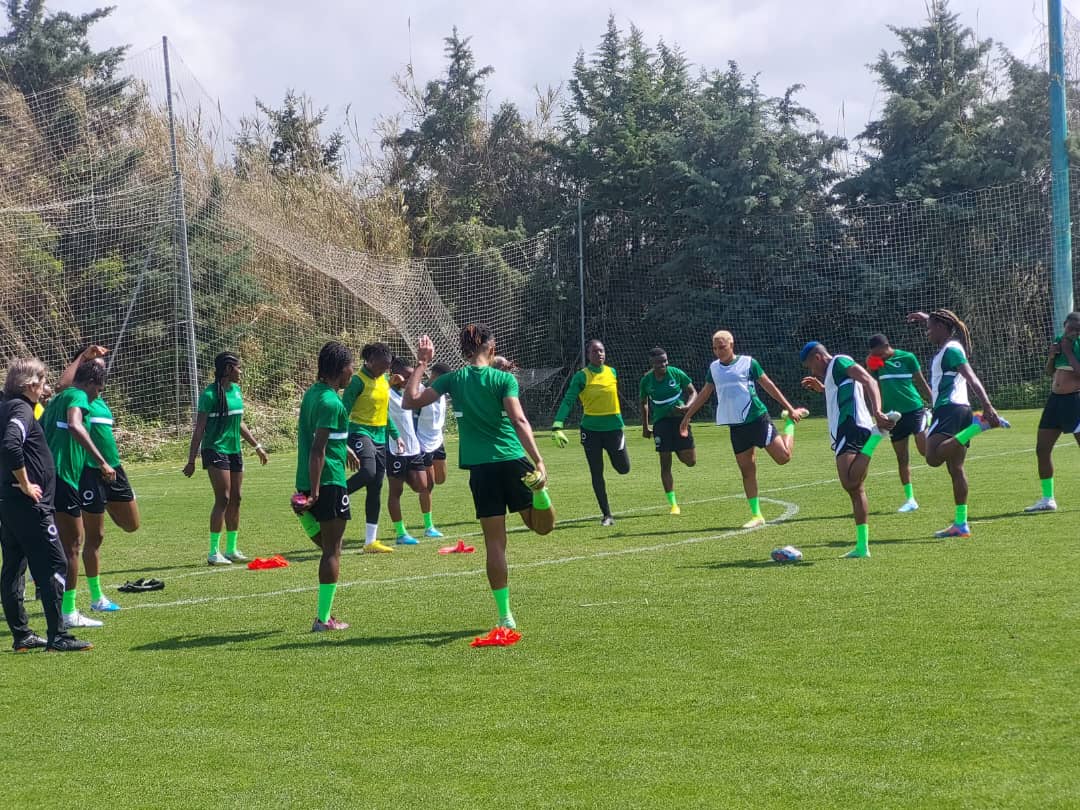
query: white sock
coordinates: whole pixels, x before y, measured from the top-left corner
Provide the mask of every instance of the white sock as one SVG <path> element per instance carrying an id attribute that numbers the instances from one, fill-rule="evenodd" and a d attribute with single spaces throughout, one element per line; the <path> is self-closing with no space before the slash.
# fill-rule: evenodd
<path id="1" fill-rule="evenodd" d="M 365 545 L 370 545 L 376 541 L 378 532 L 378 523 L 366 523 L 366 528 Z"/>

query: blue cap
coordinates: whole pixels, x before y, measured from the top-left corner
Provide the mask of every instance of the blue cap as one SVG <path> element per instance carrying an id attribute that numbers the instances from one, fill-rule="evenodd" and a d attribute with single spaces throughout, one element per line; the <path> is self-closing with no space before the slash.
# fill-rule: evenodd
<path id="1" fill-rule="evenodd" d="M 819 341 L 808 341 L 802 348 L 799 353 L 800 362 L 805 362 L 807 358 L 815 349 L 821 345 Z"/>

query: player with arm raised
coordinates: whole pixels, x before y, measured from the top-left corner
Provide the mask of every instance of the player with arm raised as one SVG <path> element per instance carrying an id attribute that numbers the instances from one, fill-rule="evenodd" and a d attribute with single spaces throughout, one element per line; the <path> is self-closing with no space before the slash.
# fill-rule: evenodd
<path id="1" fill-rule="evenodd" d="M 495 335 L 483 324 L 469 324 L 460 332 L 460 348 L 466 364 L 462 369 L 438 376 L 429 388 L 421 390 L 423 377 L 434 356 L 434 347 L 427 335 L 421 338 L 416 355 L 418 361 L 406 385 L 403 408 L 423 408 L 444 395 L 450 395 L 459 425 L 459 465 L 470 472 L 470 488 L 485 540 L 487 577 L 497 606 L 499 627 L 513 629 L 516 625 L 509 605 L 506 512 L 519 512 L 525 525 L 537 534 L 547 535 L 554 527 L 555 515 L 546 486 L 546 470 L 529 423 L 518 398 L 518 382 L 512 375 L 491 366 L 495 353 Z"/>
<path id="2" fill-rule="evenodd" d="M 939 309 L 930 313 L 916 312 L 908 315 L 907 322 L 926 324 L 927 337 L 938 350 L 931 363 L 931 381 L 933 414 L 926 445 L 926 461 L 931 468 L 946 465 L 952 481 L 955 506 L 955 521 L 947 528 L 935 533 L 936 537 L 970 537 L 967 502 L 969 489 L 964 463 L 968 445 L 973 437 L 988 429 L 1011 426 L 997 414 L 982 384 L 969 363 L 967 354 L 972 345 L 968 327 L 951 310 Z M 968 396 L 969 385 L 984 406 L 983 414 L 974 416 Z"/>
<path id="3" fill-rule="evenodd" d="M 601 526 L 612 526 L 615 522 L 609 505 L 604 477 L 604 452 L 619 475 L 629 474 L 630 466 L 618 393 L 616 372 L 612 367 L 605 365 L 606 353 L 604 345 L 598 340 L 591 340 L 586 347 L 588 365 L 574 374 L 552 424 L 552 438 L 557 447 L 565 448 L 569 441 L 563 429 L 565 420 L 570 412 L 576 399 L 581 401 L 583 414 L 580 425 L 580 437 L 590 472 L 593 491 L 602 514 Z"/>
<path id="4" fill-rule="evenodd" d="M 716 424 L 729 426 L 731 444 L 741 475 L 745 494 L 750 508 L 751 518 L 742 528 L 762 527 L 766 521 L 760 509 L 756 471 L 756 448 L 763 448 L 777 464 L 784 465 L 792 459 L 795 425 L 808 411 L 792 405 L 765 373 L 757 360 L 747 355 L 735 355 L 734 338 L 730 332 L 721 329 L 712 336 L 713 351 L 716 358 L 709 367 L 707 381 L 687 405 L 680 432 L 688 434 L 692 417 L 708 402 L 713 393 L 717 394 Z M 777 431 L 770 418 L 766 407 L 757 395 L 758 385 L 782 406 L 785 425 L 782 432 Z"/>

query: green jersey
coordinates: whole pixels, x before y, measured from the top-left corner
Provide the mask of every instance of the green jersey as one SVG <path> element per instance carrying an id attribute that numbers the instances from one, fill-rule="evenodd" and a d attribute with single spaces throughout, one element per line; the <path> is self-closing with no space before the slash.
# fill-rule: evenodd
<path id="1" fill-rule="evenodd" d="M 580 425 L 581 429 L 589 431 L 608 431 L 621 430 L 624 424 L 621 414 L 618 396 L 617 375 L 614 369 L 606 365 L 598 367 L 590 365 L 576 372 L 572 378 L 566 393 L 555 417 L 555 423 L 563 423 L 571 411 L 575 399 L 581 399 L 583 414 Z"/>
<path id="2" fill-rule="evenodd" d="M 345 487 L 347 476 L 346 468 L 349 424 L 349 415 L 341 399 L 335 390 L 319 380 L 306 391 L 301 404 L 298 426 L 298 453 L 295 483 L 297 491 L 310 493 L 311 489 L 309 469 L 310 452 L 316 432 L 320 429 L 330 430 L 325 453 L 325 459 L 319 483 L 325 485 Z"/>
<path id="3" fill-rule="evenodd" d="M 649 402 L 649 416 L 650 424 L 654 424 L 658 421 L 670 415 L 673 410 L 680 405 L 684 405 L 683 394 L 684 389 L 692 383 L 688 375 L 676 367 L 668 366 L 663 377 L 658 380 L 655 374 L 651 371 L 642 378 L 640 384 L 640 400 Z"/>
<path id="4" fill-rule="evenodd" d="M 120 466 L 121 462 L 113 431 L 114 420 L 112 411 L 100 396 L 89 403 L 88 415 L 86 421 L 89 434 L 91 439 L 109 466 L 114 467 Z M 98 464 L 93 458 L 88 456 L 86 462 L 90 467 L 97 468 Z"/>
<path id="5" fill-rule="evenodd" d="M 58 478 L 77 490 L 82 473 L 86 463 L 87 452 L 70 431 L 68 421 L 68 411 L 75 407 L 82 411 L 84 420 L 91 407 L 85 392 L 73 385 L 55 394 L 50 400 L 42 417 L 41 421 L 47 443 L 53 455 Z"/>
<path id="6" fill-rule="evenodd" d="M 839 427 L 851 420 L 856 426 L 869 429 L 875 426 L 866 403 L 862 384 L 849 376 L 848 371 L 856 365 L 853 359 L 846 355 L 835 355 L 827 367 L 825 377 L 825 389 L 827 417 L 834 448 L 839 438 Z"/>
<path id="7" fill-rule="evenodd" d="M 887 412 L 894 411 L 902 414 L 918 410 L 924 407 L 923 400 L 914 383 L 914 378 L 922 369 L 915 354 L 897 349 L 889 358 L 883 360 L 883 366 L 870 372 L 879 384 L 882 401 L 882 409 Z"/>
<path id="8" fill-rule="evenodd" d="M 1055 358 L 1054 363 L 1054 369 L 1069 369 L 1071 367 L 1063 351 L 1060 351 Z M 1074 356 L 1080 359 L 1080 337 L 1073 340 L 1072 347 Z M 1064 336 L 1060 335 L 1055 338 L 1055 342 L 1060 344 Z"/>
<path id="9" fill-rule="evenodd" d="M 970 406 L 965 378 L 959 373 L 959 369 L 968 362 L 966 354 L 959 341 L 949 340 L 933 358 L 931 366 L 931 384 L 934 408 L 952 404 Z"/>
<path id="10" fill-rule="evenodd" d="M 526 455 L 512 423 L 504 411 L 503 399 L 509 397 L 517 398 L 519 393 L 518 382 L 512 374 L 487 366 L 466 366 L 456 371 L 441 375 L 430 384 L 438 393 L 450 395 L 459 430 L 459 467 L 466 468 L 490 463 L 520 459 Z"/>
<path id="11" fill-rule="evenodd" d="M 202 393 L 198 402 L 198 412 L 207 415 L 207 422 L 201 445 L 202 450 L 212 450 L 227 455 L 241 453 L 241 426 L 243 419 L 244 405 L 239 385 L 233 383 L 225 390 L 225 404 L 219 403 L 218 387 L 217 383 L 212 383 Z"/>

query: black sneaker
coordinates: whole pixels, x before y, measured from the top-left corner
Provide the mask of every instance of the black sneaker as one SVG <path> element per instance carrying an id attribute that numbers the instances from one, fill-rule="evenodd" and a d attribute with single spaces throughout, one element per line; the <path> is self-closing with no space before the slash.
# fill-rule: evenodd
<path id="1" fill-rule="evenodd" d="M 93 643 L 83 640 L 79 640 L 70 635 L 59 635 L 47 644 L 46 652 L 67 652 L 86 651 L 93 648 Z"/>
<path id="2" fill-rule="evenodd" d="M 36 649 L 41 649 L 47 647 L 47 640 L 32 632 L 13 643 L 12 646 L 15 653 L 24 653 Z"/>

